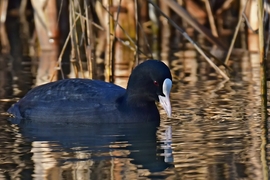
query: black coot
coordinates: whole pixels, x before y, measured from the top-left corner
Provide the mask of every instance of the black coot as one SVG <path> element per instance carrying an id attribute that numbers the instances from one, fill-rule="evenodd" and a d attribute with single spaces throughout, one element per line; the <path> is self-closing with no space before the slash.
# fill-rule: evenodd
<path id="1" fill-rule="evenodd" d="M 8 109 L 8 113 L 12 114 L 17 119 L 22 119 L 42 122 L 75 123 L 125 123 L 151 121 L 160 121 L 160 116 L 155 101 L 160 102 L 169 117 L 171 116 L 171 108 L 169 96 L 172 84 L 172 78 L 169 68 L 163 62 L 156 60 L 147 60 L 136 67 L 131 74 L 128 82 L 127 89 L 118 86 L 113 84 L 97 80 L 81 79 L 69 79 L 61 80 L 36 87 L 27 93 L 23 98 Z"/>

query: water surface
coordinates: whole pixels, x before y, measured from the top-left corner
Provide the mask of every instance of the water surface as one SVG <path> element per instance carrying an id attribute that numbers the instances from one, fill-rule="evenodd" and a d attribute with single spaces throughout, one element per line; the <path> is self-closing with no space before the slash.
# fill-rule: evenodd
<path id="1" fill-rule="evenodd" d="M 170 120 L 166 118 L 165 112 L 161 109 L 162 119 L 159 127 L 154 124 L 108 125 L 69 125 L 24 123 L 20 125 L 12 124 L 3 113 L 14 103 L 14 98 L 21 98 L 31 87 L 33 82 L 27 66 L 23 66 L 18 72 L 2 69 L 0 73 L 4 75 L 1 77 L 0 126 L 0 179 L 7 179 L 135 179 L 253 179 L 267 179 L 269 169 L 268 136 L 266 136 L 267 130 L 261 104 L 259 70 L 258 61 L 249 54 L 245 54 L 243 58 L 236 61 L 232 64 L 233 73 L 230 81 L 224 82 L 202 59 L 192 58 L 180 58 L 167 61 L 175 78 L 171 96 L 172 102 L 173 116 Z M 26 79 L 25 83 L 20 79 Z M 20 74 L 19 78 L 16 74 Z"/>

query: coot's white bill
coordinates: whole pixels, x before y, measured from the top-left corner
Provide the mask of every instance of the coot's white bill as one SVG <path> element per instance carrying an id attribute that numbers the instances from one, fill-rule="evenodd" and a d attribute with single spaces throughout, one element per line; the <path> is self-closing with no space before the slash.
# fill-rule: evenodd
<path id="1" fill-rule="evenodd" d="M 163 96 L 159 95 L 159 97 L 158 95 L 159 101 L 166 112 L 168 117 L 171 117 L 171 108 L 170 97 L 169 97 L 172 85 L 172 81 L 170 79 L 166 78 L 163 83 L 163 94 L 166 96 Z"/>

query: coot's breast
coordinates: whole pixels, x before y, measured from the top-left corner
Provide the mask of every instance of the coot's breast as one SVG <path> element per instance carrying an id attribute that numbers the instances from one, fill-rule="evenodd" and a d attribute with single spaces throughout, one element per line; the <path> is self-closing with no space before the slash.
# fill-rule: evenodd
<path id="1" fill-rule="evenodd" d="M 28 92 L 27 95 L 9 109 L 8 112 L 14 115 L 18 118 L 25 118 L 38 121 L 65 122 L 73 122 L 106 121 L 106 120 L 110 121 L 110 117 L 112 118 L 119 119 L 116 121 L 121 121 L 121 114 L 117 109 L 117 99 L 125 94 L 125 89 L 119 86 L 101 81 L 84 79 L 67 79 L 43 85 L 35 88 Z"/>

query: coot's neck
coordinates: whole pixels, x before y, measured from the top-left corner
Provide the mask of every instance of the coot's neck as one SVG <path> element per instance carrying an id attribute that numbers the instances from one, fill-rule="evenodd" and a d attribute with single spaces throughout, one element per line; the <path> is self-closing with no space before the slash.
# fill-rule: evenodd
<path id="1" fill-rule="evenodd" d="M 141 84 L 138 80 L 136 83 L 130 83 L 130 81 L 129 80 L 128 86 L 126 92 L 122 97 L 120 102 L 119 103 L 119 110 L 137 119 L 138 120 L 139 119 L 143 121 L 160 121 L 160 117 L 159 112 L 155 103 L 156 100 L 154 96 L 155 94 L 150 91 L 148 91 L 147 87 L 145 84 Z"/>
<path id="2" fill-rule="evenodd" d="M 156 106 L 155 104 L 155 100 L 153 99 L 149 99 L 144 93 L 134 92 L 136 91 L 127 90 L 123 97 L 122 96 L 121 104 L 123 105 L 139 107 L 147 106 L 152 105 Z"/>
<path id="3" fill-rule="evenodd" d="M 125 115 L 129 117 L 129 119 L 136 119 L 136 121 L 160 121 L 160 117 L 159 112 L 155 103 L 155 101 L 151 101 L 145 100 L 145 97 L 130 93 L 129 95 L 128 91 L 125 95 L 118 99 L 119 100 L 118 104 L 119 102 L 118 110 L 124 114 L 122 115 Z"/>

